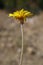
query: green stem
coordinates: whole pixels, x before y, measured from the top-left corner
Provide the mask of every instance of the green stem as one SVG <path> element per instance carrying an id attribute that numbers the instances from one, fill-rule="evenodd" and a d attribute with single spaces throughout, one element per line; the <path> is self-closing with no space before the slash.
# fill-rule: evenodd
<path id="1" fill-rule="evenodd" d="M 20 64 L 18 65 L 22 65 L 23 57 L 23 25 L 21 23 L 21 28 L 22 40 L 22 44 L 21 53 L 20 60 Z"/>

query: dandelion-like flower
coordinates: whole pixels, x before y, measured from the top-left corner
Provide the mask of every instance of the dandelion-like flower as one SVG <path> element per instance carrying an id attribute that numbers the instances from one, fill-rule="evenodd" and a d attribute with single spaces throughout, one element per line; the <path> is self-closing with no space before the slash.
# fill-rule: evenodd
<path id="1" fill-rule="evenodd" d="M 26 10 L 22 9 L 20 10 L 19 10 L 15 12 L 9 14 L 9 16 L 15 18 L 19 20 L 21 25 L 21 30 L 22 42 L 21 52 L 20 61 L 19 65 L 22 65 L 23 57 L 23 50 L 24 46 L 23 41 L 23 28 L 24 20 L 25 20 L 27 16 L 32 16 L 32 13 Z"/>
<path id="2" fill-rule="evenodd" d="M 31 16 L 32 14 L 32 13 L 26 10 L 22 9 L 20 10 L 19 10 L 15 12 L 9 14 L 9 16 L 15 18 L 19 20 L 21 24 L 24 24 L 24 20 L 25 20 L 27 16 Z"/>

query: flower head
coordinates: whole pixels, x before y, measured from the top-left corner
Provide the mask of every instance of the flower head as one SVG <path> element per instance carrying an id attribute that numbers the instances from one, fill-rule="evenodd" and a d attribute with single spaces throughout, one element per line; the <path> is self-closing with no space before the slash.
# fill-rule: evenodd
<path id="1" fill-rule="evenodd" d="M 27 11 L 27 10 L 22 9 L 20 10 L 19 10 L 15 12 L 14 12 L 11 14 L 8 15 L 11 17 L 15 17 L 17 19 L 21 21 L 19 22 L 23 24 L 25 19 L 26 19 L 27 16 L 31 16 L 32 14 L 32 13 Z"/>

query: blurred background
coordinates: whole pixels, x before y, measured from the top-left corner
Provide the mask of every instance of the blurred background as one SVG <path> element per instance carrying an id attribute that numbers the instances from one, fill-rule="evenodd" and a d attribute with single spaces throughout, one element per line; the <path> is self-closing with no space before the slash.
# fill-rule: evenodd
<path id="1" fill-rule="evenodd" d="M 9 14 L 10 13 L 14 11 L 19 10 L 23 8 L 33 13 L 34 17 L 33 15 L 30 19 L 30 17 L 27 18 L 25 23 L 24 26 L 24 52 L 23 61 L 23 65 L 43 65 L 43 0 L 0 0 L 0 65 L 19 65 L 20 56 L 21 50 L 21 35 L 20 24 L 16 22 L 18 21 L 14 19 L 13 18 L 8 16 Z"/>
<path id="2" fill-rule="evenodd" d="M 43 10 L 43 0 L 11 0 L 13 1 L 9 0 L 0 0 L 0 9 L 4 9 L 8 11 L 12 11 L 23 8 L 31 11 L 35 13 L 41 11 L 39 10 Z"/>

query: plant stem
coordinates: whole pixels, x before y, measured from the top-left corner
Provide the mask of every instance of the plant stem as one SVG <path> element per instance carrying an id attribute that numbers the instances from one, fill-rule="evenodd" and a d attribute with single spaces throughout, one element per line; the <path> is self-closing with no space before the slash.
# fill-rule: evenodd
<path id="1" fill-rule="evenodd" d="M 22 44 L 21 53 L 20 60 L 20 64 L 18 65 L 22 65 L 23 57 L 23 25 L 21 23 L 21 28 L 22 40 Z"/>

